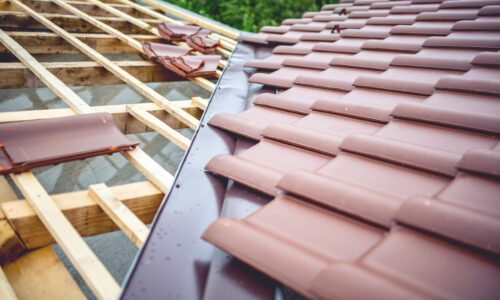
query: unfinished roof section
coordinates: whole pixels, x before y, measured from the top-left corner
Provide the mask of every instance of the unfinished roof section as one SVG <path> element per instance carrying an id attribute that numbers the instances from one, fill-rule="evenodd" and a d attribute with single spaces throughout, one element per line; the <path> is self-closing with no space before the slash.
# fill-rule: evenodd
<path id="1" fill-rule="evenodd" d="M 62 298 L 83 299 L 85 295 L 50 245 L 57 242 L 97 299 L 117 299 L 121 292 L 120 285 L 81 237 L 121 230 L 139 248 L 144 244 L 149 233 L 147 225 L 152 222 L 165 194 L 170 190 L 173 175 L 124 135 L 156 131 L 156 138 L 164 138 L 184 151 L 189 148 L 191 140 L 176 129 L 198 127 L 200 117 L 209 100 L 194 94 L 192 99 L 174 101 L 145 83 L 187 79 L 212 93 L 235 45 L 236 32 L 159 2 L 144 0 L 151 8 L 126 0 L 89 1 L 41 0 L 10 0 L 1 2 L 0 11 L 0 88 L 48 88 L 56 95 L 49 104 L 33 101 L 33 107 L 65 103 L 68 107 L 0 112 L 0 175 L 1 205 L 0 222 L 0 256 L 1 298 L 17 299 L 39 298 L 56 299 Z M 109 168 L 119 176 L 121 169 L 135 169 L 144 176 L 142 181 L 107 187 L 104 183 L 86 186 L 80 191 L 50 195 L 29 169 L 63 162 L 119 152 L 129 163 L 100 165 L 94 172 L 103 172 L 102 168 Z M 132 101 L 128 96 L 120 105 L 93 106 L 96 94 L 90 93 L 90 102 L 84 101 L 76 91 L 68 86 L 105 85 L 125 84 L 142 96 Z M 174 24 L 178 28 L 193 27 L 204 34 L 198 38 L 183 37 L 193 48 L 180 41 L 167 42 L 157 29 L 157 24 Z M 23 97 L 9 100 L 7 106 L 27 107 Z M 167 56 L 175 69 L 174 73 L 156 61 Z M 53 62 L 38 61 L 39 55 L 48 55 Z M 11 182 L 7 182 L 2 174 L 10 173 Z M 198 51 L 218 54 L 204 56 Z M 43 179 L 52 187 L 49 177 Z M 18 199 L 18 190 L 24 199 Z"/>

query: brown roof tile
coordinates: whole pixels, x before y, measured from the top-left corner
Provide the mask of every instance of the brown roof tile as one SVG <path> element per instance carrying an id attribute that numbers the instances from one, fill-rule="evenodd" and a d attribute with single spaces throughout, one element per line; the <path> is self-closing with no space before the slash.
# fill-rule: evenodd
<path id="1" fill-rule="evenodd" d="M 261 93 L 246 111 L 235 115 L 216 114 L 208 124 L 233 134 L 245 150 L 237 149 L 235 155 L 215 155 L 206 166 L 206 170 L 237 182 L 252 190 L 276 197 L 254 213 L 241 219 L 222 218 L 212 224 L 203 235 L 204 239 L 274 279 L 311 298 L 427 298 L 498 298 L 500 276 L 500 206 L 498 200 L 500 189 L 500 113 L 499 22 L 500 6 L 496 0 L 461 1 L 449 0 L 374 1 L 357 0 L 351 3 L 324 6 L 321 12 L 307 12 L 298 20 L 286 20 L 280 27 L 264 28 L 263 40 L 279 44 L 268 58 L 249 62 L 247 66 L 272 69 L 273 73 L 257 72 L 248 81 L 278 87 L 277 93 Z"/>
<path id="2" fill-rule="evenodd" d="M 17 173 L 27 171 L 33 168 L 105 154 L 111 154 L 118 151 L 132 150 L 138 143 L 132 142 L 117 129 L 112 116 L 107 112 L 49 119 L 0 124 L 0 174 Z"/>

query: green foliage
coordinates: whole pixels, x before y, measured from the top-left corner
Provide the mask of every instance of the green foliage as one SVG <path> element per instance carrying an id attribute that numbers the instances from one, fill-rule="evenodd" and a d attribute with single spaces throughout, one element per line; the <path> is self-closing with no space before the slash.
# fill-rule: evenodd
<path id="1" fill-rule="evenodd" d="M 333 3 L 338 1 L 316 0 L 169 0 L 168 2 L 213 19 L 238 29 L 253 32 L 257 32 L 262 26 L 269 25 L 279 25 L 282 20 L 288 18 L 300 18 L 304 11 L 318 11 L 325 3 Z"/>

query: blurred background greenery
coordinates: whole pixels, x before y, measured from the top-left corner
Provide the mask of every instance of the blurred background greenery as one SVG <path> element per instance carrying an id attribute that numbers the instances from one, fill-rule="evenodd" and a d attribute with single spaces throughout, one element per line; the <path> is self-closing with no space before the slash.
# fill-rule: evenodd
<path id="1" fill-rule="evenodd" d="M 288 18 L 300 18 L 303 13 L 307 11 L 318 11 L 322 5 L 329 3 L 335 3 L 339 1 L 317 0 L 166 0 L 169 2 L 212 19 L 216 20 L 225 24 L 244 31 L 257 32 L 262 26 L 269 25 L 279 25 L 282 20 Z"/>

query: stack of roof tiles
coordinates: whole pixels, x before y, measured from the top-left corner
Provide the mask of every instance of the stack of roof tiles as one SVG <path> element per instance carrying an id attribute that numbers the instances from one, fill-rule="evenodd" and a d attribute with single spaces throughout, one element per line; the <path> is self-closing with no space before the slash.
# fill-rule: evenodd
<path id="1" fill-rule="evenodd" d="M 203 76 L 214 76 L 220 59 L 220 55 L 187 56 L 194 50 L 199 51 L 206 54 L 214 52 L 219 45 L 219 40 L 211 39 L 207 37 L 211 32 L 198 26 L 180 25 L 175 24 L 159 23 L 158 30 L 161 36 L 169 42 L 178 41 L 185 41 L 192 48 L 158 43 L 142 42 L 142 47 L 144 52 L 151 60 L 159 62 L 167 69 L 184 78 Z"/>
<path id="2" fill-rule="evenodd" d="M 258 95 L 251 108 L 237 115 L 217 114 L 208 123 L 233 134 L 254 140 L 256 144 L 238 155 L 217 155 L 209 162 L 205 169 L 276 198 L 246 219 L 222 218 L 212 224 L 203 235 L 204 239 L 304 295 L 313 298 L 455 298 L 494 299 L 500 294 L 500 52 L 500 0 L 459 1 L 421 0 L 390 1 L 358 0 L 351 3 L 324 6 L 320 12 L 308 12 L 300 19 L 285 20 L 279 27 L 264 27 L 258 35 L 241 37 L 248 42 L 276 46 L 271 57 L 247 62 L 246 66 L 259 69 L 248 81 L 274 87 L 278 93 Z"/>

